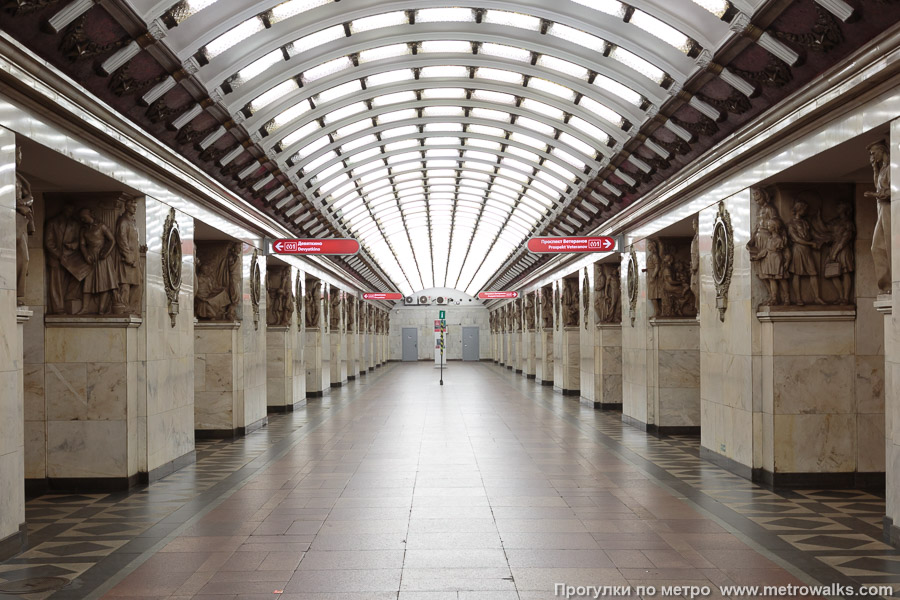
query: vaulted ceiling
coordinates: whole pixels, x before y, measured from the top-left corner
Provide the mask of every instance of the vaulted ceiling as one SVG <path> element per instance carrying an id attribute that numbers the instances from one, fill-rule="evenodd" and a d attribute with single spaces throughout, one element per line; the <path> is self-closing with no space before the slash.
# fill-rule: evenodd
<path id="1" fill-rule="evenodd" d="M 452 287 L 474 294 L 490 286 L 510 286 L 540 260 L 521 249 L 528 236 L 583 234 L 646 193 L 740 125 L 754 118 L 876 32 L 897 22 L 897 3 L 886 0 L 804 0 L 800 1 L 726 0 L 482 0 L 475 2 L 356 0 L 117 0 L 96 6 L 89 0 L 61 3 L 44 0 L 11 0 L 2 22 L 31 22 L 59 38 L 54 50 L 38 32 L 19 31 L 17 35 L 123 112 L 302 236 L 321 237 L 334 235 L 358 238 L 365 251 L 345 264 L 373 289 L 410 292 L 433 287 Z"/>

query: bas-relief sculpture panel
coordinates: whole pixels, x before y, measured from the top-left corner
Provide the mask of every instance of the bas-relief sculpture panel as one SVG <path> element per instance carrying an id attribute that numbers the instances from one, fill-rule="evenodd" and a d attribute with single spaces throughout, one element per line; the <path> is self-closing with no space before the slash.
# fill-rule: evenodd
<path id="1" fill-rule="evenodd" d="M 691 261 L 691 240 L 680 238 L 647 239 L 647 264 L 646 268 L 648 297 L 653 308 L 653 317 L 696 317 L 696 303 L 691 286 Z"/>
<path id="2" fill-rule="evenodd" d="M 136 221 L 137 201 L 122 193 L 45 194 L 46 214 L 51 215 L 44 225 L 44 244 L 47 267 L 48 314 L 81 315 L 140 315 L 143 284 L 142 250 Z"/>
<path id="3" fill-rule="evenodd" d="M 318 329 L 321 325 L 322 281 L 314 278 L 306 280 L 306 293 L 304 301 L 305 308 L 304 315 L 305 325 L 307 329 Z"/>
<path id="4" fill-rule="evenodd" d="M 594 288 L 593 306 L 595 315 L 595 319 L 598 324 L 616 324 L 621 323 L 622 314 L 621 307 L 621 268 L 619 263 L 595 263 Z"/>
<path id="5" fill-rule="evenodd" d="M 580 319 L 579 310 L 578 277 L 567 277 L 562 280 L 561 308 L 562 316 L 562 323 L 564 327 L 578 327 Z"/>
<path id="6" fill-rule="evenodd" d="M 868 441 L 879 438 L 881 429 L 871 425 L 882 421 L 883 371 L 879 368 L 881 347 L 876 320 L 866 312 L 878 290 L 866 251 L 878 215 L 870 200 L 846 185 L 793 184 L 752 191 L 753 213 L 748 213 L 750 190 L 726 201 L 726 208 L 737 222 L 734 226 L 735 243 L 734 266 L 728 313 L 721 324 L 707 310 L 715 306 L 716 290 L 704 276 L 701 344 L 703 413 L 702 447 L 746 465 L 783 473 L 800 472 L 877 471 L 883 468 L 880 452 Z M 703 270 L 713 267 L 706 258 L 716 214 L 712 207 L 701 213 Z M 757 321 L 757 304 L 774 303 L 782 315 L 797 310 L 795 322 Z M 849 321 L 824 321 L 815 314 L 835 310 L 848 314 Z M 827 439 L 821 453 L 801 440 L 822 435 Z M 842 423 L 838 429 L 823 429 L 828 422 Z M 842 439 L 834 437 L 838 430 L 845 430 Z M 806 248 L 795 253 L 797 245 Z M 740 237 L 747 230 L 749 239 Z"/>
<path id="7" fill-rule="evenodd" d="M 840 184 L 782 184 L 750 191 L 756 207 L 756 217 L 747 249 L 754 264 L 756 277 L 765 283 L 768 294 L 760 306 L 798 307 L 834 305 L 849 306 L 855 304 L 853 296 L 853 274 L 856 269 L 854 209 L 852 185 Z"/>
<path id="8" fill-rule="evenodd" d="M 266 276 L 267 310 L 266 315 L 267 327 L 287 327 L 291 325 L 294 313 L 295 301 L 292 289 L 291 274 L 291 267 L 284 265 L 272 265 L 267 268 Z"/>
<path id="9" fill-rule="evenodd" d="M 241 321 L 240 311 L 242 282 L 241 242 L 219 241 L 197 241 L 196 243 L 196 268 L 194 305 L 196 318 L 201 321 Z"/>

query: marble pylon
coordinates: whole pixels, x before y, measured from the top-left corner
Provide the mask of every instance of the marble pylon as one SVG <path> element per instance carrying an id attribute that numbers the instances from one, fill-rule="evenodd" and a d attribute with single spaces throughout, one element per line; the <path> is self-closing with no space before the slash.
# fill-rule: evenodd
<path id="1" fill-rule="evenodd" d="M 569 327 L 561 327 L 556 336 L 556 359 L 554 363 L 554 388 L 559 390 L 565 395 L 580 396 L 580 326 L 573 326 Z"/>
<path id="2" fill-rule="evenodd" d="M 883 296 L 879 297 L 882 312 L 884 316 L 885 338 L 885 372 L 886 462 L 887 480 L 886 484 L 887 512 L 885 522 L 885 534 L 893 545 L 900 547 L 900 390 L 897 389 L 900 384 L 900 162 L 892 154 L 891 169 L 892 192 L 891 211 L 892 241 L 891 247 L 892 257 L 892 293 L 890 298 Z M 893 153 L 900 152 L 900 119 L 891 122 L 890 145 Z"/>
<path id="3" fill-rule="evenodd" d="M 239 306 L 241 321 L 201 321 L 195 324 L 195 372 L 199 373 L 195 381 L 195 428 L 198 437 L 225 438 L 244 435 L 263 426 L 267 420 L 267 376 L 266 357 L 267 343 L 265 323 L 265 294 L 261 294 L 259 310 L 259 327 L 254 326 L 254 310 L 247 298 L 251 298 L 251 280 L 252 248 L 244 243 L 242 257 L 242 296 L 245 300 Z M 264 261 L 259 270 L 265 271 Z"/>

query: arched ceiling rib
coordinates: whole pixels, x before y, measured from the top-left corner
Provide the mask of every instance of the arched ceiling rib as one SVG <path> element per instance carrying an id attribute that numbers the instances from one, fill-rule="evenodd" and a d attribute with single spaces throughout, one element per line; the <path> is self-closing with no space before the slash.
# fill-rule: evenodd
<path id="1" fill-rule="evenodd" d="M 741 10 L 752 12 L 760 0 L 565 0 L 486 0 L 448 3 L 435 0 L 264 0 L 260 2 L 221 0 L 126 0 L 151 28 L 164 26 L 160 41 L 183 67 L 141 96 L 150 105 L 188 76 L 195 102 L 164 120 L 216 163 L 223 174 L 251 191 L 299 233 L 353 235 L 363 244 L 364 254 L 353 262 L 364 272 L 381 271 L 403 292 L 432 287 L 457 287 L 473 295 L 501 274 L 527 237 L 545 232 L 576 233 L 671 155 L 675 147 L 696 137 L 677 118 L 657 114 L 738 30 L 728 21 Z M 723 111 L 689 94 L 683 98 L 707 120 L 719 120 Z M 715 73 L 744 95 L 755 89 L 725 68 Z M 647 123 L 664 126 L 676 141 L 651 140 L 642 129 Z M 191 126 L 196 116 L 211 109 L 220 125 Z M 635 143 L 647 149 L 642 159 L 634 150 Z M 103 64 L 111 72 L 119 63 L 111 59 Z"/>
<path id="2" fill-rule="evenodd" d="M 196 77 L 327 218 L 345 232 L 358 237 L 366 251 L 404 292 L 442 285 L 476 293 L 524 241 L 556 216 L 630 138 L 632 132 L 695 70 L 694 58 L 703 48 L 720 44 L 728 36 L 728 25 L 719 19 L 729 6 L 722 0 L 683 1 L 677 8 L 642 0 L 627 5 L 611 0 L 561 0 L 552 9 L 538 1 L 489 1 L 467 6 L 425 2 L 295 0 L 251 4 L 205 0 L 187 0 L 170 7 L 137 1 L 137 8 L 162 9 L 173 28 L 165 41 L 183 62 L 193 57 L 200 65 Z M 284 197 L 277 206 L 297 224 L 309 220 L 301 206 Z M 258 172 L 261 163 L 253 159 L 236 173 L 242 181 Z M 239 147 L 221 158 L 224 167 L 244 151 Z M 219 129 L 200 144 L 207 147 L 225 132 Z"/>

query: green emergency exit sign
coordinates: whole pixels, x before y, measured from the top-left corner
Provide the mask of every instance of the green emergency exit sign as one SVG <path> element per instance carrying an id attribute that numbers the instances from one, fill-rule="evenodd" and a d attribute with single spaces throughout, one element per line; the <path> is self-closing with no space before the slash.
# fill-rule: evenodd
<path id="1" fill-rule="evenodd" d="M 446 318 L 446 311 L 441 310 L 440 312 L 439 310 L 439 319 L 443 320 L 444 319 Z"/>

